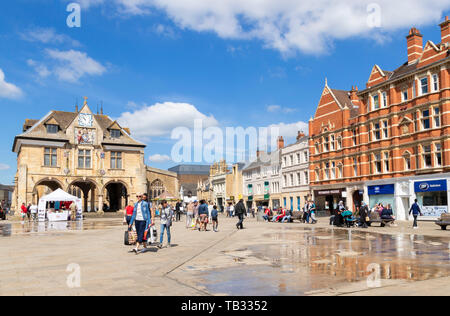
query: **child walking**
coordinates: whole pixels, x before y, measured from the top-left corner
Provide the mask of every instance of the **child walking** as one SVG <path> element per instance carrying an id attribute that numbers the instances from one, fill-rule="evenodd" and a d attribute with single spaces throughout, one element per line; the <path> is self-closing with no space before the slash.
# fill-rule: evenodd
<path id="1" fill-rule="evenodd" d="M 218 213 L 217 206 L 214 206 L 212 211 L 211 213 L 213 228 L 214 232 L 218 232 Z"/>

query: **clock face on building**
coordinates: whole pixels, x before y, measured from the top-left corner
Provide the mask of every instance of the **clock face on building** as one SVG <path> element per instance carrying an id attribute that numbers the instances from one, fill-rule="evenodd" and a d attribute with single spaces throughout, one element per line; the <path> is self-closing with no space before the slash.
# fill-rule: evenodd
<path id="1" fill-rule="evenodd" d="M 85 114 L 81 113 L 80 115 L 79 113 L 78 122 L 79 126 L 84 127 L 92 127 L 93 123 L 93 118 L 91 114 Z"/>

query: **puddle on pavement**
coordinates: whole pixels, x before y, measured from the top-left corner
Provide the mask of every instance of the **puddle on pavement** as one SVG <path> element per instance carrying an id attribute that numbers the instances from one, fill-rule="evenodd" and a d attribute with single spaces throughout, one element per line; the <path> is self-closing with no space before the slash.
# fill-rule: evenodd
<path id="1" fill-rule="evenodd" d="M 341 230 L 314 229 L 312 230 L 288 229 L 279 233 L 263 235 L 264 244 L 246 247 L 253 257 L 263 260 L 266 264 L 252 265 L 245 265 L 245 260 L 238 260 L 233 267 L 204 271 L 200 277 L 203 281 L 200 285 L 205 287 L 210 293 L 234 295 L 300 295 L 316 291 L 335 289 L 361 281 L 366 284 L 368 277 L 378 275 L 380 280 L 396 280 L 415 281 L 450 276 L 450 239 L 403 234 L 391 235 Z"/>
<path id="2" fill-rule="evenodd" d="M 74 231 L 80 231 L 93 230 L 106 229 L 114 227 L 122 226 L 122 221 L 106 220 L 104 221 L 88 221 L 66 222 L 28 222 L 0 223 L 0 237 L 9 237 L 13 235 L 19 235 L 33 233 L 61 232 Z"/>

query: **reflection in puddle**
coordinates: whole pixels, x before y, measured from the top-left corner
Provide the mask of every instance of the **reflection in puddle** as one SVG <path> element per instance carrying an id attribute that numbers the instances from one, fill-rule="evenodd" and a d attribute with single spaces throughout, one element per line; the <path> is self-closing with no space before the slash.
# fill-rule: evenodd
<path id="1" fill-rule="evenodd" d="M 0 237 L 9 237 L 13 235 L 18 235 L 32 233 L 61 232 L 70 231 L 96 230 L 101 229 L 106 229 L 114 227 L 121 226 L 123 222 L 117 221 L 112 220 L 110 221 L 88 221 L 66 222 L 17 222 L 6 224 L 0 224 Z"/>
<path id="2" fill-rule="evenodd" d="M 313 291 L 333 289 L 361 281 L 366 281 L 370 275 L 378 274 L 380 280 L 395 280 L 416 281 L 447 276 L 450 276 L 450 246 L 449 239 L 414 235 L 390 235 L 352 231 L 319 229 L 309 230 L 289 229 L 275 234 L 266 234 L 262 239 L 274 241 L 272 244 L 264 244 L 247 247 L 251 255 L 268 263 L 264 265 L 241 265 L 230 268 L 209 271 L 202 274 L 203 284 L 211 293 L 219 293 L 235 295 L 300 295 Z"/>

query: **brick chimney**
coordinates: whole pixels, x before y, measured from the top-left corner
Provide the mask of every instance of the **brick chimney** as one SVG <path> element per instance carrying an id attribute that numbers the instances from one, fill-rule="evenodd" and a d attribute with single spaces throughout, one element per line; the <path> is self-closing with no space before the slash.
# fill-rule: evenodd
<path id="1" fill-rule="evenodd" d="M 449 43 L 450 41 L 450 23 L 449 18 L 447 15 L 444 22 L 440 24 L 441 30 L 441 44 Z"/>
<path id="2" fill-rule="evenodd" d="M 281 149 L 285 147 L 284 144 L 284 139 L 281 135 L 278 139 L 278 149 Z"/>
<path id="3" fill-rule="evenodd" d="M 301 138 L 305 137 L 305 135 L 303 131 L 298 131 L 297 140 L 297 142 L 300 141 Z"/>
<path id="4" fill-rule="evenodd" d="M 417 29 L 413 27 L 410 31 L 408 36 L 406 37 L 407 39 L 407 48 L 408 60 L 408 64 L 411 64 L 415 62 L 421 55 L 423 51 L 423 36 L 418 29 Z"/>
<path id="5" fill-rule="evenodd" d="M 357 95 L 358 89 L 358 87 L 356 86 L 352 86 L 352 90 L 350 92 L 350 97 L 351 101 L 359 101 L 359 99 Z"/>

